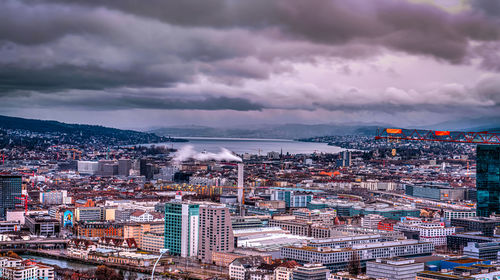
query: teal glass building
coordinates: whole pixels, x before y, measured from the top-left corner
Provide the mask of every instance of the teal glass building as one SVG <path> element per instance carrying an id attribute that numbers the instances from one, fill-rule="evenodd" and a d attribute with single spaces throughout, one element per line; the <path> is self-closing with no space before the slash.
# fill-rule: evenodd
<path id="1" fill-rule="evenodd" d="M 199 226 L 199 205 L 197 204 L 184 203 L 179 201 L 180 202 L 170 202 L 165 204 L 165 248 L 168 249 L 170 254 L 185 257 L 197 255 L 198 248 Z"/>
<path id="2" fill-rule="evenodd" d="M 494 213 L 500 214 L 500 146 L 496 145 L 477 145 L 477 162 L 476 167 L 477 173 L 476 177 L 477 197 L 477 216 L 487 217 Z"/>

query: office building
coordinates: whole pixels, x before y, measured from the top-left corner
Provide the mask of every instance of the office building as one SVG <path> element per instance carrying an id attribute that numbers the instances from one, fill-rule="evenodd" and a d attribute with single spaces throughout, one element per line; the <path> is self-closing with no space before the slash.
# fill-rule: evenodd
<path id="1" fill-rule="evenodd" d="M 298 267 L 293 271 L 293 275 L 292 279 L 295 280 L 325 280 L 329 279 L 330 275 L 330 271 L 325 266 L 320 263 L 307 263 L 302 266 Z"/>
<path id="2" fill-rule="evenodd" d="M 463 248 L 463 255 L 472 258 L 488 260 L 496 261 L 500 250 L 500 242 L 490 242 L 484 243 L 470 242 L 467 246 Z"/>
<path id="3" fill-rule="evenodd" d="M 77 222 L 84 221 L 103 221 L 105 218 L 105 212 L 104 208 L 100 207 L 77 207 L 75 211 L 75 219 Z"/>
<path id="4" fill-rule="evenodd" d="M 495 228 L 500 225 L 500 217 L 468 217 L 470 218 L 454 219 L 451 220 L 451 225 L 457 227 L 463 227 L 466 231 L 475 232 L 479 231 L 485 236 L 493 236 Z"/>
<path id="5" fill-rule="evenodd" d="M 22 192 L 22 177 L 18 176 L 0 175 L 0 218 L 5 219 L 7 211 L 14 209 L 19 202 L 16 198 L 21 196 Z"/>
<path id="6" fill-rule="evenodd" d="M 444 209 L 443 212 L 443 216 L 446 220 L 450 221 L 453 219 L 467 218 L 476 216 L 476 211 L 470 210 L 471 211 L 460 210 L 456 210 Z"/>
<path id="7" fill-rule="evenodd" d="M 129 159 L 119 159 L 118 162 L 118 175 L 121 176 L 128 176 L 130 175 L 130 171 L 132 167 L 132 161 Z"/>
<path id="8" fill-rule="evenodd" d="M 346 150 L 346 151 L 341 152 L 339 155 L 339 159 L 337 160 L 336 161 L 336 166 L 339 167 L 347 167 L 351 166 L 351 152 Z"/>
<path id="9" fill-rule="evenodd" d="M 302 191 L 285 190 L 279 189 L 272 189 L 271 200 L 274 201 L 285 201 L 285 206 L 288 208 L 294 208 L 307 207 L 308 202 L 312 201 L 313 197 L 313 193 Z"/>
<path id="10" fill-rule="evenodd" d="M 70 204 L 71 202 L 71 197 L 67 197 L 67 192 L 66 190 L 62 190 L 60 191 L 56 191 L 40 192 L 39 199 L 40 203 L 47 205 L 51 205 Z"/>
<path id="11" fill-rule="evenodd" d="M 390 259 L 378 259 L 375 261 L 370 261 L 366 263 L 366 275 L 373 278 L 387 278 L 393 280 L 412 280 L 416 278 L 416 273 L 424 270 L 424 263 L 419 263 L 412 259 L 396 258 Z"/>
<path id="12" fill-rule="evenodd" d="M 199 206 L 199 239 L 198 258 L 204 262 L 211 262 L 212 256 L 212 252 L 230 252 L 234 250 L 234 240 L 229 209 L 221 204 L 204 204 Z"/>
<path id="13" fill-rule="evenodd" d="M 496 242 L 500 242 L 500 238 L 484 236 L 479 232 L 467 232 L 463 233 L 458 233 L 448 236 L 447 237 L 447 245 L 448 249 L 457 251 L 461 251 L 465 247 L 471 242 L 480 243 Z"/>
<path id="14" fill-rule="evenodd" d="M 478 145 L 477 148 L 476 186 L 477 192 L 477 216 L 487 217 L 495 213 L 500 214 L 500 145 Z"/>
<path id="15" fill-rule="evenodd" d="M 78 172 L 83 175 L 95 175 L 98 171 L 99 166 L 98 162 L 94 161 L 78 161 L 77 168 Z"/>
<path id="16" fill-rule="evenodd" d="M 49 237 L 54 236 L 58 236 L 60 232 L 60 221 L 51 217 L 47 215 L 43 216 L 30 215 L 25 217 L 25 226 L 29 228 L 30 234 L 38 236 L 44 236 Z"/>
<path id="17" fill-rule="evenodd" d="M 452 188 L 449 184 L 441 183 L 424 183 L 420 184 L 410 184 L 405 186 L 405 194 L 411 196 L 429 199 L 439 201 L 454 201 L 463 200 L 465 197 L 465 193 L 466 189 L 462 188 Z"/>
<path id="18" fill-rule="evenodd" d="M 494 280 L 500 278 L 500 270 L 498 270 L 498 266 L 494 265 L 475 264 L 470 266 L 459 266 L 455 267 L 451 270 L 444 270 L 440 272 L 432 271 L 423 271 L 417 273 L 416 280 L 488 280 L 486 279 Z"/>
<path id="19" fill-rule="evenodd" d="M 199 205 L 185 202 L 170 202 L 165 204 L 165 248 L 169 250 L 170 254 L 179 255 L 183 257 L 196 256 L 198 252 L 199 226 Z"/>
<path id="20" fill-rule="evenodd" d="M 367 261 L 371 261 L 380 258 L 409 257 L 422 256 L 431 255 L 434 251 L 434 244 L 427 242 L 423 242 L 416 240 L 399 240 L 397 241 L 380 242 L 365 244 L 360 244 L 354 245 L 350 248 L 343 248 L 321 247 L 317 248 L 308 246 L 298 247 L 288 246 L 290 247 L 282 247 L 280 251 L 282 258 L 296 261 L 302 264 L 312 262 L 321 263 L 328 267 L 331 271 L 340 271 L 344 270 L 348 267 L 349 261 L 357 255 L 360 261 L 361 266 L 364 267 Z"/>
<path id="21" fill-rule="evenodd" d="M 365 228 L 374 229 L 378 229 L 378 226 L 380 222 L 386 219 L 386 218 L 380 215 L 373 214 L 369 214 L 364 216 L 361 218 L 361 227 Z"/>

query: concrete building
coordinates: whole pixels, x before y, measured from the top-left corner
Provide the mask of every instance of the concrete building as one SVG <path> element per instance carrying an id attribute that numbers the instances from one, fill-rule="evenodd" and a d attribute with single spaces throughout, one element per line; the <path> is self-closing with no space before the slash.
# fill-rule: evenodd
<path id="1" fill-rule="evenodd" d="M 308 246 L 300 247 L 283 247 L 280 252 L 282 257 L 287 259 L 296 261 L 303 264 L 310 262 L 322 263 L 333 271 L 340 271 L 346 269 L 350 260 L 353 258 L 353 254 L 357 254 L 360 260 L 361 265 L 365 266 L 366 262 L 381 258 L 406 257 L 431 255 L 434 251 L 434 244 L 427 242 L 423 242 L 416 240 L 401 240 L 397 241 L 393 241 L 354 245 L 350 248 L 341 248 L 321 247 L 317 248 Z"/>
<path id="2" fill-rule="evenodd" d="M 132 161 L 129 159 L 119 159 L 118 162 L 118 175 L 120 176 L 124 176 L 126 177 L 130 175 L 130 171 L 132 167 Z"/>
<path id="3" fill-rule="evenodd" d="M 307 207 L 307 203 L 313 200 L 313 194 L 309 192 L 278 189 L 272 189 L 271 200 L 276 201 L 276 200 L 281 201 L 285 201 L 286 208 L 296 208 Z"/>
<path id="4" fill-rule="evenodd" d="M 86 221 L 103 221 L 105 218 L 105 212 L 104 208 L 100 207 L 79 207 L 75 209 L 75 219 L 77 222 Z"/>
<path id="5" fill-rule="evenodd" d="M 196 256 L 198 253 L 199 231 L 200 222 L 199 221 L 199 206 L 200 205 L 186 202 L 171 202 L 165 204 L 165 239 L 164 248 L 169 249 L 170 254 L 178 255 L 185 257 Z"/>
<path id="6" fill-rule="evenodd" d="M 329 279 L 330 275 L 330 271 L 324 266 L 320 263 L 308 263 L 303 266 L 297 267 L 297 268 L 293 273 L 293 280 L 325 280 Z"/>
<path id="7" fill-rule="evenodd" d="M 488 236 L 493 236 L 495 228 L 500 225 L 500 217 L 468 217 L 470 218 L 452 219 L 451 221 L 451 225 L 457 227 L 463 227 L 467 231 L 480 231 L 483 235 Z"/>
<path id="8" fill-rule="evenodd" d="M 381 221 L 386 219 L 386 218 L 380 215 L 373 214 L 369 214 L 364 216 L 361 218 L 361 227 L 365 228 L 374 229 L 378 229 L 378 225 Z"/>
<path id="9" fill-rule="evenodd" d="M 265 261 L 261 257 L 251 256 L 246 257 L 241 257 L 234 260 L 229 266 L 229 275 L 230 279 L 237 280 L 246 280 L 250 279 L 249 273 L 251 269 L 260 266 Z"/>
<path id="10" fill-rule="evenodd" d="M 484 243 L 470 242 L 467 246 L 463 248 L 463 255 L 472 258 L 488 260 L 496 261 L 498 259 L 498 255 L 500 251 L 500 242 L 490 242 Z"/>
<path id="11" fill-rule="evenodd" d="M 446 220 L 450 221 L 453 219 L 459 219 L 464 218 L 475 217 L 476 215 L 476 211 L 470 210 L 472 211 L 462 211 L 456 210 L 444 209 L 443 212 L 444 212 L 443 216 Z"/>
<path id="12" fill-rule="evenodd" d="M 40 203 L 47 205 L 53 205 L 70 204 L 71 202 L 71 198 L 67 196 L 67 191 L 65 190 L 62 190 L 58 191 L 40 192 L 39 199 Z"/>
<path id="13" fill-rule="evenodd" d="M 60 221 L 51 217 L 47 215 L 44 216 L 30 215 L 25 218 L 25 226 L 29 228 L 31 234 L 38 236 L 44 236 L 48 237 L 53 236 L 58 236 L 60 232 Z"/>
<path id="14" fill-rule="evenodd" d="M 298 262 L 292 261 L 285 261 L 276 268 L 274 272 L 274 280 L 293 280 L 293 273 L 299 266 Z"/>
<path id="15" fill-rule="evenodd" d="M 368 261 L 366 264 L 366 275 L 370 277 L 377 278 L 387 278 L 393 280 L 411 280 L 415 279 L 417 272 L 420 272 L 424 270 L 424 263 L 418 263 L 411 259 L 394 258 L 392 259 L 378 259 L 375 261 Z"/>
<path id="16" fill-rule="evenodd" d="M 98 171 L 98 162 L 90 161 L 78 161 L 77 168 L 78 172 L 83 175 L 95 175 Z"/>
<path id="17" fill-rule="evenodd" d="M 163 233 L 146 232 L 141 235 L 141 249 L 149 252 L 160 253 L 161 249 L 164 249 L 165 245 L 165 234 Z"/>
<path id="18" fill-rule="evenodd" d="M 211 262 L 212 256 L 212 252 L 230 252 L 234 250 L 234 241 L 229 209 L 221 204 L 203 204 L 199 206 L 199 227 L 198 258 L 204 262 Z"/>

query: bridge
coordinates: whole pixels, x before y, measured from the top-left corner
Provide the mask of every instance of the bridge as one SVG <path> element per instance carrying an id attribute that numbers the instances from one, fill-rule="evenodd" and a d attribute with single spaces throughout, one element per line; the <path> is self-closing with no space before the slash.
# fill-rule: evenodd
<path id="1" fill-rule="evenodd" d="M 19 251 L 27 250 L 50 249 L 63 249 L 67 247 L 69 240 L 63 239 L 35 239 L 31 240 L 24 240 L 4 241 L 0 241 L 0 251 Z"/>

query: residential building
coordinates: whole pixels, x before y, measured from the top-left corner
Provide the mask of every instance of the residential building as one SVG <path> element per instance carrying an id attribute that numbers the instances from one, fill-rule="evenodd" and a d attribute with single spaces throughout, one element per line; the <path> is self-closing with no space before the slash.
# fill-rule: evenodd
<path id="1" fill-rule="evenodd" d="M 229 268 L 229 275 L 230 279 L 237 280 L 246 280 L 250 279 L 249 273 L 251 268 L 259 267 L 265 261 L 261 257 L 257 256 L 249 256 L 245 257 L 236 258 L 233 262 L 230 263 Z"/>
<path id="2" fill-rule="evenodd" d="M 221 204 L 207 204 L 199 205 L 199 227 L 198 258 L 204 262 L 212 262 L 212 252 L 231 252 L 234 248 L 234 241 L 229 209 Z"/>
<path id="3" fill-rule="evenodd" d="M 110 237 L 123 237 L 123 224 L 114 223 L 108 222 L 81 222 L 76 225 L 77 234 L 81 237 L 91 238 Z"/>
<path id="4" fill-rule="evenodd" d="M 493 214 L 500 214 L 500 199 L 499 201 L 500 193 L 500 145 L 477 145 L 476 178 L 477 200 L 477 216 L 488 217 Z"/>
<path id="5" fill-rule="evenodd" d="M 393 258 L 391 259 L 376 259 L 376 261 L 368 261 L 366 264 L 366 275 L 370 277 L 377 278 L 387 278 L 393 280 L 412 280 L 416 278 L 416 273 L 424 270 L 424 263 L 419 263 L 412 259 Z"/>
<path id="6" fill-rule="evenodd" d="M 293 261 L 285 261 L 276 268 L 274 272 L 274 280 L 293 280 L 293 272 L 300 266 L 297 262 Z"/>

